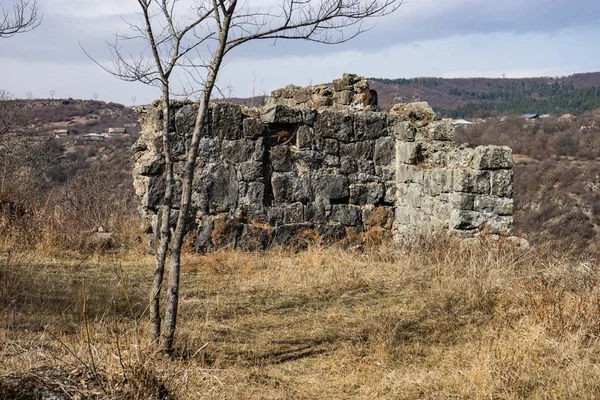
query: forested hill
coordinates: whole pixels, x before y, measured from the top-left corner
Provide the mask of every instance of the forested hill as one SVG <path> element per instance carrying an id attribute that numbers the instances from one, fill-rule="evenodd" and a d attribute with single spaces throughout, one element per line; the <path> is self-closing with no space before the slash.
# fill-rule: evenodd
<path id="1" fill-rule="evenodd" d="M 395 103 L 413 101 L 427 101 L 442 116 L 455 118 L 470 117 L 482 117 L 505 114 L 544 113 L 560 114 L 565 113 L 579 114 L 583 112 L 600 108 L 600 72 L 579 74 L 563 77 L 516 78 L 463 78 L 455 79 L 433 78 L 393 79 L 369 78 L 370 86 L 379 93 L 379 105 L 385 107 Z"/>

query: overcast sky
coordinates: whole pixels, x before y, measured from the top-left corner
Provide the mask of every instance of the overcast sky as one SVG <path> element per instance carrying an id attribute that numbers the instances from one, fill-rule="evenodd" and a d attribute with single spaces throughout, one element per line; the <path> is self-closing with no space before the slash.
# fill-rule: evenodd
<path id="1" fill-rule="evenodd" d="M 226 96 L 246 97 L 255 94 L 264 94 L 291 83 L 301 85 L 331 81 L 348 71 L 369 77 L 404 78 L 423 76 L 460 77 L 482 76 L 491 77 L 560 76 L 580 72 L 599 71 L 600 55 L 596 39 L 600 36 L 600 0 L 411 0 L 402 5 L 395 14 L 370 23 L 374 28 L 353 41 L 337 46 L 292 42 L 261 42 L 234 50 L 229 55 L 220 76 L 219 85 Z M 39 0 L 44 17 L 41 26 L 35 31 L 0 40 L 0 90 L 7 90 L 17 97 L 50 97 L 50 91 L 55 91 L 55 97 L 92 99 L 97 92 L 98 99 L 128 104 L 149 102 L 161 95 L 158 89 L 137 83 L 122 82 L 103 71 L 88 58 L 81 49 L 79 43 L 100 62 L 108 62 L 108 52 L 105 42 L 112 42 L 114 32 L 128 32 L 124 20 L 135 21 L 137 4 L 136 0 Z M 7 7 L 13 0 L 5 0 L 2 6 Z M 278 0 L 259 0 L 262 4 Z"/>

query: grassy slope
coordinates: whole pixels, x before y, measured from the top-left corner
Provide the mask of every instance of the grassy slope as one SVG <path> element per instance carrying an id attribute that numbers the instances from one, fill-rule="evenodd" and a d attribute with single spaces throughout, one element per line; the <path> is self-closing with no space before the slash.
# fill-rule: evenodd
<path id="1" fill-rule="evenodd" d="M 144 339 L 147 329 L 145 317 L 140 324 L 142 352 L 136 356 L 133 322 L 115 271 L 123 270 L 134 314 L 143 313 L 153 260 L 135 254 L 96 258 L 78 262 L 35 260 L 20 264 L 17 259 L 3 269 L 4 276 L 14 276 L 11 284 L 2 286 L 0 338 L 0 375 L 15 373 L 23 376 L 28 369 L 41 366 L 81 371 L 83 362 L 91 366 L 81 314 L 83 278 L 87 287 L 90 342 L 95 364 L 107 392 L 122 398 L 149 398 L 161 380 L 175 397 L 184 399 L 327 398 L 592 398 L 600 396 L 597 337 L 600 317 L 596 284 L 599 274 L 597 260 L 551 249 L 513 250 L 491 242 L 462 247 L 456 243 L 433 241 L 395 249 L 380 246 L 363 252 L 315 247 L 296 253 L 274 251 L 261 254 L 219 252 L 203 256 L 187 256 L 184 267 L 181 313 L 176 354 L 171 360 L 150 352 Z M 96 381 L 88 376 L 89 387 Z"/>

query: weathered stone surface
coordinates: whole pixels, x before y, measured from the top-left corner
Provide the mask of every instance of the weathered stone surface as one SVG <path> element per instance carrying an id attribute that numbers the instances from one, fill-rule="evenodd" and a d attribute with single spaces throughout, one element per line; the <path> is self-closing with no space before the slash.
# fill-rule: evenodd
<path id="1" fill-rule="evenodd" d="M 263 123 L 260 119 L 250 117 L 243 120 L 243 136 L 250 139 L 256 139 L 265 135 L 265 127 Z"/>
<path id="2" fill-rule="evenodd" d="M 289 205 L 284 208 L 284 224 L 298 224 L 304 222 L 304 207 L 302 203 L 295 203 L 290 205 Z"/>
<path id="3" fill-rule="evenodd" d="M 318 115 L 314 126 L 316 134 L 325 138 L 332 138 L 344 142 L 348 142 L 354 139 L 352 115 L 348 112 L 329 110 L 323 110 Z"/>
<path id="4" fill-rule="evenodd" d="M 374 141 L 359 141 L 361 142 L 350 143 L 346 144 L 342 143 L 339 148 L 339 153 L 341 157 L 349 157 L 355 160 L 355 161 L 372 159 L 374 151 Z"/>
<path id="5" fill-rule="evenodd" d="M 358 205 L 375 204 L 380 202 L 384 195 L 384 185 L 380 183 L 369 183 L 365 184 L 354 184 L 350 185 L 349 189 L 350 195 L 350 203 Z"/>
<path id="6" fill-rule="evenodd" d="M 377 139 L 384 136 L 387 136 L 387 128 L 386 130 L 387 123 L 386 118 L 384 113 L 368 112 L 359 112 L 354 115 L 354 135 L 357 140 L 370 140 Z"/>
<path id="7" fill-rule="evenodd" d="M 317 224 L 323 224 L 327 222 L 327 216 L 325 210 L 325 208 L 323 204 L 319 202 L 314 202 L 308 204 L 304 206 L 304 217 L 305 221 Z"/>
<path id="8" fill-rule="evenodd" d="M 282 225 L 277 227 L 272 230 L 271 243 L 274 246 L 282 246 L 290 244 L 300 235 L 304 232 L 314 229 L 313 224 L 290 224 L 286 225 Z"/>
<path id="9" fill-rule="evenodd" d="M 290 153 L 290 150 L 288 146 L 275 146 L 270 149 L 270 159 L 272 167 L 274 171 L 283 172 L 288 172 L 292 170 L 293 165 Z"/>
<path id="10" fill-rule="evenodd" d="M 236 140 L 242 138 L 242 114 L 240 106 L 226 103 L 217 103 L 212 106 L 212 126 L 213 136 L 230 140 Z"/>
<path id="11" fill-rule="evenodd" d="M 157 175 L 163 172 L 165 164 L 164 157 L 160 156 L 156 156 L 147 162 L 141 163 L 139 170 L 139 174 L 145 176 L 150 176 Z"/>
<path id="12" fill-rule="evenodd" d="M 302 123 L 303 118 L 302 111 L 298 109 L 282 105 L 276 105 L 267 107 L 262 111 L 261 116 L 261 120 L 266 123 L 277 124 L 297 124 Z"/>
<path id="13" fill-rule="evenodd" d="M 255 142 L 251 140 L 245 139 L 231 141 L 229 140 L 224 140 L 221 147 L 222 157 L 225 160 L 235 164 L 250 160 L 252 159 L 255 152 Z"/>
<path id="14" fill-rule="evenodd" d="M 465 230 L 481 228 L 485 221 L 486 221 L 486 217 L 482 214 L 477 212 L 472 211 L 458 210 L 454 210 L 451 215 L 449 223 L 452 229 L 461 229 Z"/>
<path id="15" fill-rule="evenodd" d="M 262 180 L 263 174 L 263 163 L 254 161 L 246 161 L 248 162 L 243 162 L 239 164 L 239 169 L 243 180 L 248 182 L 251 181 L 258 181 Z"/>
<path id="16" fill-rule="evenodd" d="M 513 164 L 512 157 L 512 151 L 509 147 L 503 146 L 481 146 L 476 148 L 475 147 L 472 163 L 472 168 L 481 170 L 492 169 L 507 169 L 512 168 Z"/>
<path id="17" fill-rule="evenodd" d="M 397 160 L 403 163 L 413 165 L 418 163 L 422 158 L 421 143 L 417 142 L 399 142 L 396 147 L 396 156 Z"/>
<path id="18" fill-rule="evenodd" d="M 435 114 L 430 106 L 424 102 L 416 102 L 418 103 L 399 104 L 395 104 L 389 112 L 411 122 L 417 127 L 424 126 L 435 120 Z"/>
<path id="19" fill-rule="evenodd" d="M 286 204 L 300 202 L 304 203 L 310 201 L 312 197 L 312 192 L 310 188 L 309 182 L 303 179 L 299 179 L 295 173 L 287 172 L 274 172 L 271 179 L 271 184 L 276 204 Z"/>
<path id="20" fill-rule="evenodd" d="M 416 134 L 416 130 L 414 126 L 410 122 L 403 119 L 397 116 L 389 115 L 388 120 L 390 125 L 390 129 L 393 134 L 393 138 L 397 140 L 406 141 L 414 141 Z"/>
<path id="21" fill-rule="evenodd" d="M 376 165 L 389 165 L 394 160 L 395 152 L 395 141 L 390 137 L 384 137 L 376 140 L 375 144 L 374 155 L 374 161 Z"/>
<path id="22" fill-rule="evenodd" d="M 365 230 L 368 230 L 377 227 L 387 229 L 391 229 L 393 221 L 393 212 L 391 207 L 381 207 L 383 206 L 375 207 L 372 206 L 363 208 L 362 215 L 362 219 Z"/>
<path id="23" fill-rule="evenodd" d="M 443 120 L 431 122 L 428 126 L 429 136 L 434 140 L 449 141 L 454 139 L 454 129 L 451 119 L 443 119 Z"/>
<path id="24" fill-rule="evenodd" d="M 464 169 L 453 170 L 453 190 L 459 192 L 467 192 L 477 194 L 490 194 L 491 180 L 491 175 L 489 171 L 483 171 Z"/>
<path id="25" fill-rule="evenodd" d="M 333 205 L 330 217 L 331 221 L 338 222 L 346 226 L 358 226 L 361 222 L 361 211 L 360 207 L 352 205 Z"/>
<path id="26" fill-rule="evenodd" d="M 326 240 L 359 235 L 376 240 L 386 235 L 395 237 L 446 232 L 462 237 L 471 237 L 484 230 L 503 236 L 512 233 L 513 193 L 512 157 L 510 149 L 496 146 L 467 147 L 452 142 L 454 130 L 449 120 L 436 121 L 433 111 L 425 103 L 396 105 L 392 114 L 381 113 L 370 105 L 375 96 L 365 79 L 348 74 L 334 86 L 320 85 L 303 88 L 292 85 L 273 92 L 274 97 L 266 100 L 267 107 L 251 109 L 230 104 L 211 104 L 200 143 L 192 195 L 192 207 L 189 228 L 197 230 L 196 247 L 203 251 L 228 245 L 250 250 L 288 243 L 299 246 L 320 235 Z M 152 233 L 159 222 L 158 213 L 164 194 L 164 185 L 160 102 L 142 116 L 142 134 L 135 146 L 134 189 L 142 201 L 142 218 L 145 232 Z M 176 219 L 181 196 L 180 179 L 198 105 L 188 103 L 175 103 L 176 126 L 173 145 L 174 169 L 177 181 L 174 190 L 174 210 L 169 220 Z M 348 105 L 334 104 L 335 99 Z"/>
<path id="27" fill-rule="evenodd" d="M 491 194 L 496 196 L 507 197 L 512 197 L 514 184 L 513 177 L 513 170 L 498 170 L 491 172 Z"/>
<path id="28" fill-rule="evenodd" d="M 325 173 L 317 173 L 312 178 L 315 197 L 318 199 L 323 199 L 336 200 L 345 198 L 349 196 L 349 182 L 348 177 L 341 175 Z"/>
<path id="29" fill-rule="evenodd" d="M 300 149 L 313 149 L 314 132 L 313 128 L 306 126 L 302 126 L 298 128 L 296 135 L 296 146 Z"/>
<path id="30" fill-rule="evenodd" d="M 506 198 L 502 197 L 490 196 L 484 195 L 486 196 L 475 196 L 473 210 L 475 211 L 496 214 L 502 216 L 512 215 L 514 207 L 514 203 L 512 198 Z"/>
<path id="31" fill-rule="evenodd" d="M 227 164 L 210 164 L 205 168 L 195 178 L 193 186 L 194 196 L 192 195 L 193 205 L 204 212 L 213 214 L 226 212 L 234 210 L 237 206 L 238 192 L 238 185 L 235 168 Z"/>

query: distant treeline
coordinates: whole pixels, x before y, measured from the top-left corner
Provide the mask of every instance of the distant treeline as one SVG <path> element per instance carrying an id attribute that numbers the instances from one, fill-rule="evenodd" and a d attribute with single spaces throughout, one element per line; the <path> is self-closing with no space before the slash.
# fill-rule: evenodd
<path id="1" fill-rule="evenodd" d="M 568 77 L 564 78 L 490 79 L 481 78 L 463 79 L 448 79 L 438 78 L 388 79 L 372 78 L 371 80 L 395 87 L 396 92 L 403 93 L 408 89 L 419 92 L 423 101 L 428 101 L 438 113 L 444 116 L 453 118 L 472 117 L 482 117 L 494 115 L 532 113 L 544 114 L 549 113 L 556 114 L 569 113 L 580 114 L 584 112 L 600 108 L 600 86 L 582 87 L 581 81 L 574 84 L 573 80 Z"/>

